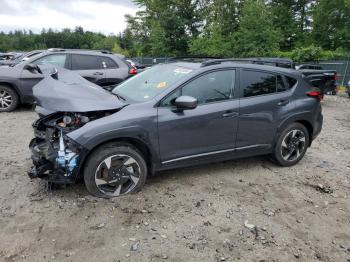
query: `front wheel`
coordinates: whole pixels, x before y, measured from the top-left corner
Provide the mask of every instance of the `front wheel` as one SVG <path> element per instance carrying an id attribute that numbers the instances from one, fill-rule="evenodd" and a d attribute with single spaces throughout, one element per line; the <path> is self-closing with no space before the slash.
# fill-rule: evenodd
<path id="1" fill-rule="evenodd" d="M 6 86 L 0 86 L 0 112 L 8 112 L 12 111 L 17 108 L 17 107 L 19 103 L 19 98 L 16 92 L 12 89 Z"/>
<path id="2" fill-rule="evenodd" d="M 305 126 L 299 123 L 293 123 L 281 132 L 276 143 L 273 155 L 274 160 L 281 166 L 290 166 L 294 165 L 300 161 L 306 153 L 309 142 L 309 135 L 308 131 Z"/>
<path id="3" fill-rule="evenodd" d="M 145 183 L 147 175 L 147 165 L 141 152 L 131 145 L 122 143 L 109 143 L 95 150 L 87 161 L 84 171 L 84 180 L 88 191 L 95 196 L 105 198 L 111 198 L 139 191 Z"/>

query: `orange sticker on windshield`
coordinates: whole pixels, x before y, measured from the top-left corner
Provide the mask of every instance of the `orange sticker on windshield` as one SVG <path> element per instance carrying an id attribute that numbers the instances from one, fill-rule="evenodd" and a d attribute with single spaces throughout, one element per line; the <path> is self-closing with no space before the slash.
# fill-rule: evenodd
<path id="1" fill-rule="evenodd" d="M 166 82 L 160 82 L 159 84 L 158 82 L 157 88 L 165 88 L 167 86 Z"/>

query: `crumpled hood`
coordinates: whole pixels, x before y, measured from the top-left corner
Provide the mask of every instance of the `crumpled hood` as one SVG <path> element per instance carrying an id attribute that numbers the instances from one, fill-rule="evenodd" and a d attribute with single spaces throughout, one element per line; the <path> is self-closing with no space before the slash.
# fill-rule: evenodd
<path id="1" fill-rule="evenodd" d="M 68 70 L 60 68 L 57 72 L 57 79 L 55 79 L 55 74 L 51 73 L 56 69 L 51 67 L 50 69 L 45 69 L 41 68 L 45 77 L 33 89 L 33 94 L 38 106 L 50 111 L 61 112 L 83 112 L 98 111 L 118 109 L 125 106 L 126 104 L 118 99 L 117 97 L 100 87 L 86 80 L 78 74 Z"/>

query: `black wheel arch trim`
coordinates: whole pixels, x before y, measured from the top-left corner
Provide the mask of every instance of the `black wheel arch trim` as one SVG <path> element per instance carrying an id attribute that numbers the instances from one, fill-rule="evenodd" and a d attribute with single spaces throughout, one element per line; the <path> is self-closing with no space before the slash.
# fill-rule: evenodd
<path id="1" fill-rule="evenodd" d="M 16 84 L 12 83 L 12 82 L 0 80 L 0 86 L 3 85 L 8 87 L 14 90 L 17 94 L 20 102 L 23 103 L 23 98 L 22 94 Z"/>
<path id="2" fill-rule="evenodd" d="M 298 122 L 304 125 L 307 129 L 309 133 L 309 146 L 311 145 L 313 138 L 313 132 L 314 128 L 313 123 L 314 119 L 311 111 L 305 111 L 295 114 L 294 114 L 285 119 L 281 122 L 278 125 L 275 139 L 274 144 L 275 145 L 280 134 L 286 127 L 293 123 Z"/>
<path id="3" fill-rule="evenodd" d="M 88 150 L 83 154 L 80 162 L 78 172 L 79 176 L 81 176 L 81 170 L 83 170 L 86 161 L 93 151 L 99 147 L 112 142 L 123 142 L 128 143 L 140 150 L 144 157 L 149 169 L 149 172 L 154 173 L 156 169 L 160 166 L 160 159 L 156 149 L 152 144 L 145 131 L 140 132 L 139 128 L 135 129 L 131 129 L 127 128 L 129 129 L 113 130 L 108 132 L 104 132 L 97 135 L 92 138 L 94 139 L 87 140 L 82 146 Z"/>

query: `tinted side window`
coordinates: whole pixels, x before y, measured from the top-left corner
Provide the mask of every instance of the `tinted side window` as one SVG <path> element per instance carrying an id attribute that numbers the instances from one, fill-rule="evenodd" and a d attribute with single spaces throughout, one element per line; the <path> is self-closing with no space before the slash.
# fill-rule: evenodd
<path id="1" fill-rule="evenodd" d="M 297 80 L 291 77 L 285 76 L 287 77 L 285 77 L 288 84 L 288 88 L 291 89 L 297 82 Z"/>
<path id="2" fill-rule="evenodd" d="M 35 64 L 38 65 L 47 65 L 47 64 L 56 66 L 60 67 L 64 67 L 66 62 L 66 54 L 56 54 L 54 55 L 50 55 L 43 57 L 40 58 L 32 62 Z"/>
<path id="3" fill-rule="evenodd" d="M 235 70 L 227 70 L 225 71 L 218 71 L 209 73 L 199 77 L 195 79 L 183 87 L 178 89 L 167 97 L 162 101 L 161 106 L 170 106 L 174 105 L 176 98 L 182 95 L 191 96 L 197 99 L 199 104 L 225 100 L 232 98 L 234 94 Z"/>
<path id="4" fill-rule="evenodd" d="M 72 57 L 72 70 L 91 70 L 102 69 L 102 64 L 99 59 L 99 57 L 90 55 L 79 55 L 73 54 Z"/>
<path id="5" fill-rule="evenodd" d="M 227 70 L 225 71 L 218 71 L 209 73 L 202 76 L 192 81 L 186 85 L 182 89 L 182 95 L 186 96 L 190 96 L 196 98 L 199 104 L 207 103 L 225 100 L 229 99 L 233 97 L 233 87 L 235 79 L 235 70 Z"/>
<path id="6" fill-rule="evenodd" d="M 283 80 L 283 77 L 281 75 L 277 75 L 277 92 L 281 92 L 286 91 L 290 88 L 287 86 L 286 85 Z"/>
<path id="7" fill-rule="evenodd" d="M 276 76 L 272 74 L 260 72 L 244 70 L 242 80 L 243 78 L 243 97 L 247 97 L 270 94 L 276 92 Z"/>
<path id="8" fill-rule="evenodd" d="M 118 66 L 115 61 L 114 62 L 111 58 L 105 57 L 101 57 L 103 67 L 107 69 L 118 68 Z"/>

